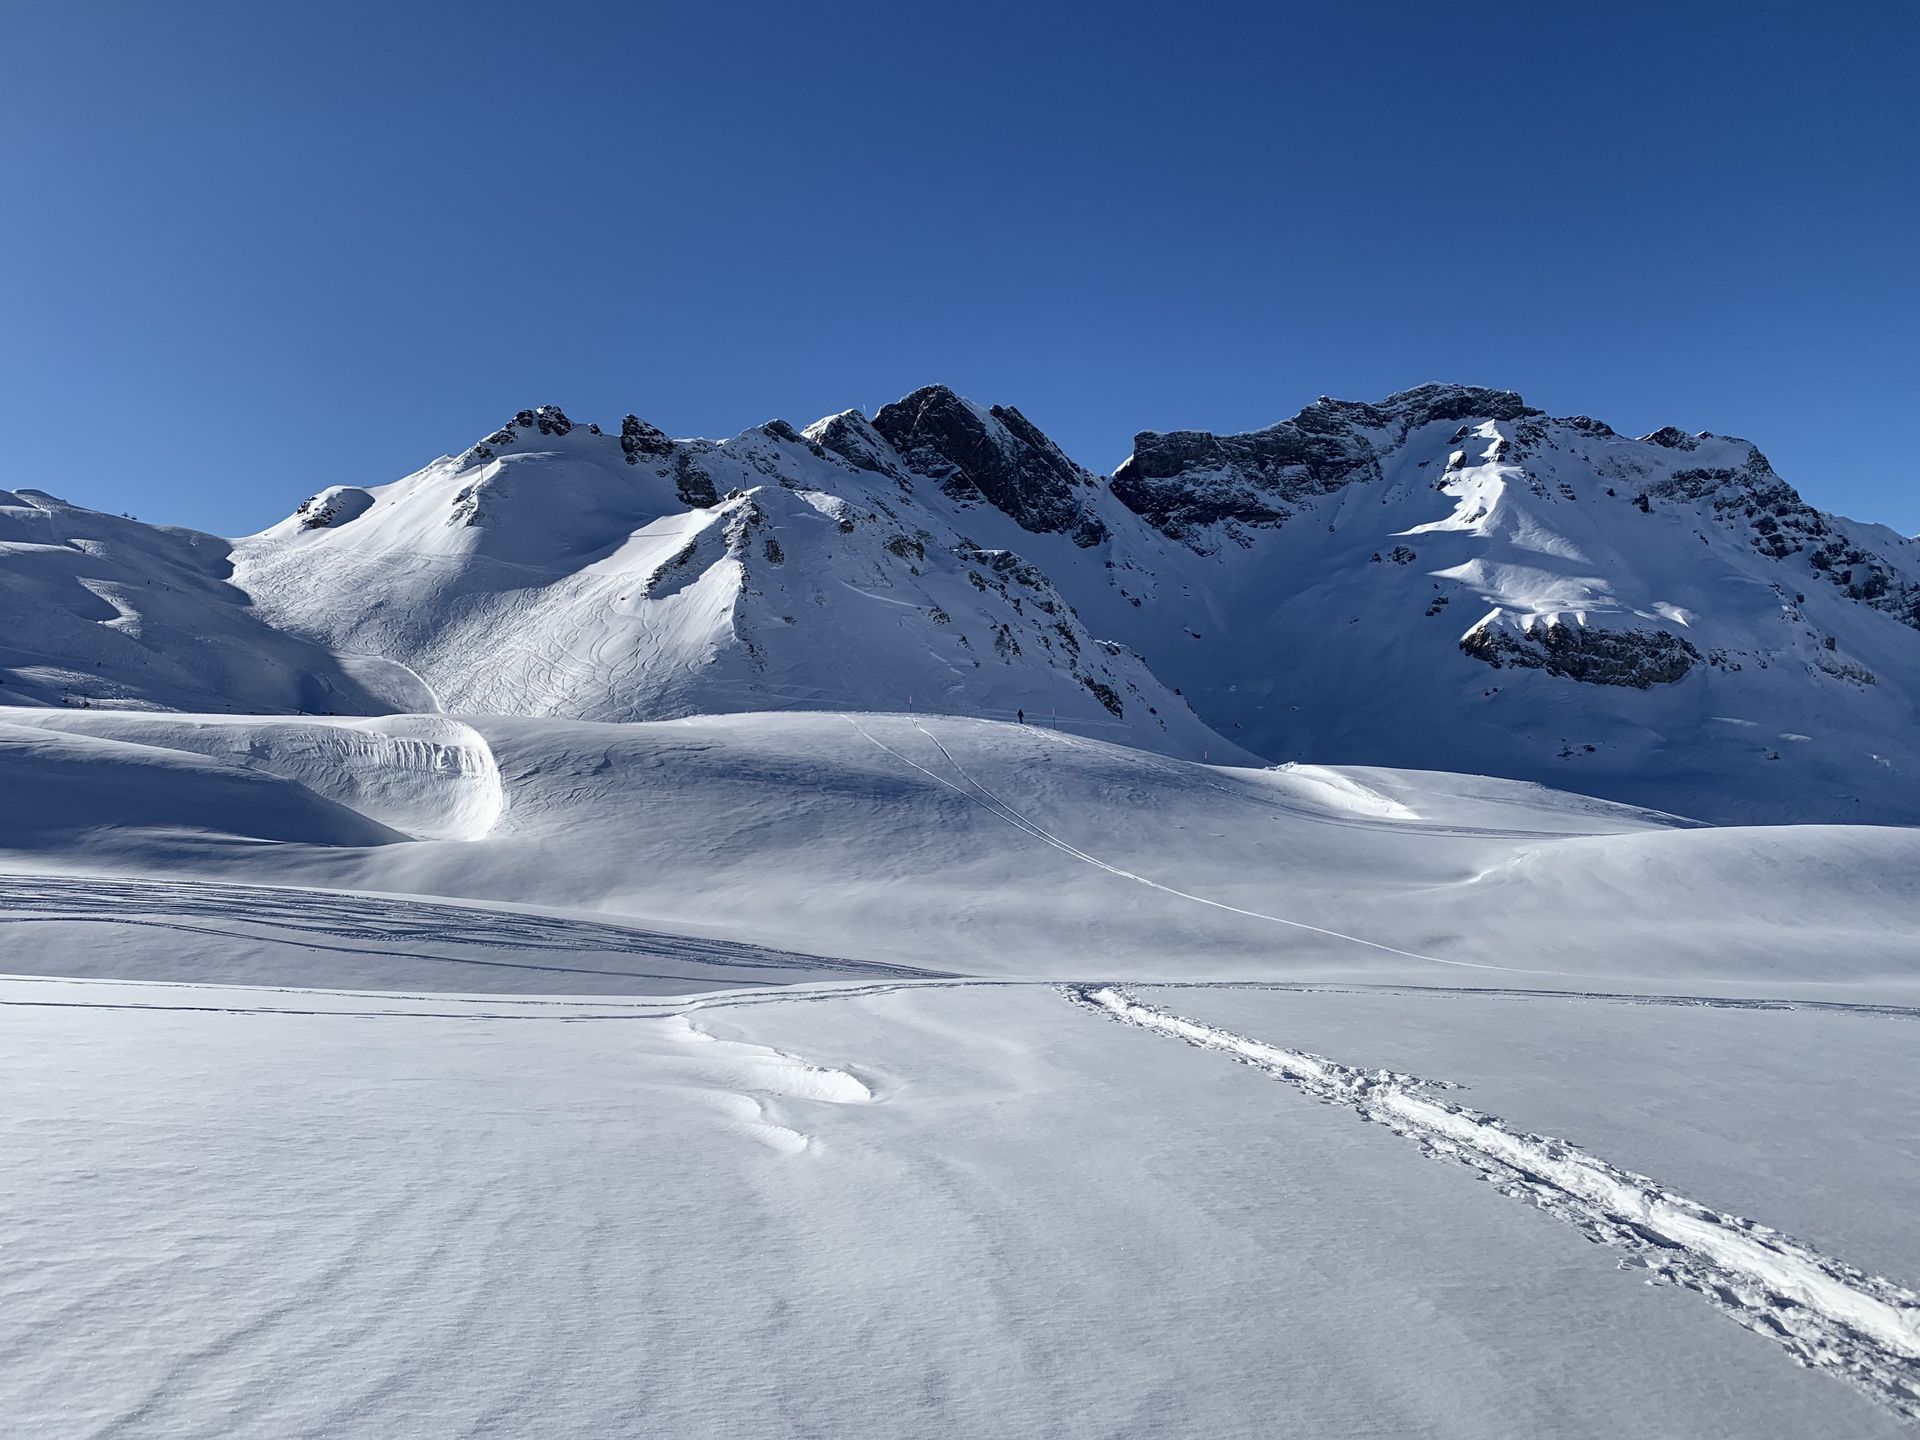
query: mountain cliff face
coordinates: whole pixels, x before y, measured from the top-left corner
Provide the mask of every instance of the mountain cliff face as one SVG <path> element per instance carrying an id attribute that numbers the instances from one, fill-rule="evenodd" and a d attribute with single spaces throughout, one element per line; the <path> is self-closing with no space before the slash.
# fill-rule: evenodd
<path id="1" fill-rule="evenodd" d="M 936 480 L 948 497 L 963 504 L 979 498 L 996 507 L 1029 532 L 1067 532 L 1082 549 L 1100 543 L 1108 534 L 1088 502 L 1102 487 L 1094 476 L 1072 462 L 1015 408 L 997 406 L 985 411 L 940 386 L 930 386 L 879 409 L 871 425 L 910 469 Z"/>
<path id="2" fill-rule="evenodd" d="M 1480 419 L 1509 420 L 1536 414 L 1511 392 L 1431 384 L 1391 397 L 1377 406 L 1323 398 L 1291 419 L 1258 432 L 1222 437 L 1203 432 L 1143 433 L 1136 436 L 1134 451 L 1113 475 L 1113 495 L 1165 534 L 1204 550 L 1209 533 L 1222 526 L 1234 538 L 1244 538 L 1245 528 L 1281 525 L 1306 501 L 1380 475 L 1380 454 L 1406 442 L 1409 432 L 1437 421 Z"/>
<path id="3" fill-rule="evenodd" d="M 1020 412 L 928 386 L 868 416 L 849 410 L 801 430 L 776 420 L 725 441 L 673 438 L 633 414 L 604 430 L 545 405 L 397 483 L 331 486 L 263 534 L 232 542 L 95 515 L 30 492 L 0 502 L 0 581 L 27 643 L 0 653 L 0 697 L 15 703 L 502 713 L 626 720 L 751 709 L 918 709 L 1049 720 L 1152 750 L 1218 759 L 1387 764 L 1507 775 L 1714 818 L 1920 821 L 1913 719 L 1920 704 L 1920 546 L 1809 507 L 1749 442 L 1668 428 L 1634 440 L 1589 417 L 1551 418 L 1508 391 L 1430 384 L 1368 404 L 1325 399 L 1251 434 L 1144 433 L 1109 482 L 1077 466 Z"/>

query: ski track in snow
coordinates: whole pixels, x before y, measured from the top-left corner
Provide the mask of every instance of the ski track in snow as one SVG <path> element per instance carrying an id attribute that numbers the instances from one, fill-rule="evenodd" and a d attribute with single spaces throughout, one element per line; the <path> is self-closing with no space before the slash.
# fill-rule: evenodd
<path id="1" fill-rule="evenodd" d="M 1065 992 L 1073 1002 L 1108 1018 L 1221 1053 L 1288 1083 L 1325 1103 L 1342 1105 L 1416 1143 L 1426 1155 L 1463 1163 L 1499 1188 L 1622 1253 L 1621 1268 L 1644 1270 L 1650 1283 L 1670 1283 L 1695 1291 L 1750 1330 L 1775 1341 L 1798 1363 L 1833 1374 L 1906 1419 L 1920 1420 L 1920 1294 L 1839 1262 L 1764 1226 L 1675 1195 L 1647 1177 L 1618 1169 L 1558 1139 L 1514 1130 L 1498 1119 L 1431 1096 L 1442 1084 L 1386 1070 L 1364 1071 L 1303 1052 L 1271 1045 L 1137 1001 L 1114 986 L 1072 986 Z"/>
<path id="2" fill-rule="evenodd" d="M 828 983 L 821 989 L 798 983 L 770 984 L 740 979 L 735 985 L 757 987 L 654 998 L 576 997 L 508 994 L 479 996 L 444 992 L 370 990 L 201 981 L 89 978 L 0 973 L 0 986 L 48 986 L 48 994 L 84 988 L 180 993 L 180 1003 L 122 999 L 47 999 L 0 995 L 0 1006 L 185 1011 L 242 1015 L 323 1015 L 368 1018 L 586 1022 L 652 1019 L 746 1006 L 813 1003 L 877 997 L 930 989 L 1061 988 L 1060 978 L 930 978 L 874 983 Z M 1805 1011 L 1920 1021 L 1920 1006 L 1773 997 L 1725 997 L 1682 994 L 1407 985 L 1394 983 L 1244 980 L 1214 981 L 1132 979 L 1129 989 L 1238 990 L 1312 994 L 1392 995 L 1451 1000 L 1491 999 L 1788 1012 Z M 310 997 L 310 1005 L 239 1003 L 239 996 Z M 376 1000 L 385 1008 L 348 1008 L 333 1001 Z M 463 1006 L 459 1009 L 419 1009 L 420 1005 Z M 229 1003 L 195 1003 L 223 996 Z"/>
<path id="3" fill-rule="evenodd" d="M 1565 973 L 1443 958 L 1407 950 L 1362 937 L 1263 912 L 1247 909 L 1181 890 L 1105 862 L 1059 838 L 1001 800 L 972 777 L 939 740 L 915 720 L 911 722 L 917 731 L 931 741 L 969 788 L 963 788 L 885 744 L 847 713 L 844 717 L 852 728 L 875 746 L 1015 828 L 1076 859 L 1115 876 L 1200 905 L 1326 937 L 1403 958 L 1470 969 L 1520 974 L 1561 975 Z"/>
<path id="4" fill-rule="evenodd" d="M 843 960 L 732 941 L 705 939 L 589 920 L 391 897 L 286 887 L 0 872 L 0 925 L 79 921 L 222 935 L 267 930 L 273 939 L 311 949 L 389 955 L 414 961 L 544 972 L 681 980 L 689 977 L 606 969 L 557 962 L 586 951 L 793 974 L 837 971 L 856 976 L 939 979 L 939 972 L 872 961 Z M 464 945 L 553 956 L 555 962 L 495 960 L 393 949 L 395 945 L 422 943 Z M 250 930 L 220 929 L 193 920 L 216 921 Z M 777 984 L 778 980 L 741 980 L 745 984 Z"/>
<path id="5" fill-rule="evenodd" d="M 1771 1011 L 1809 1011 L 1920 1020 L 1920 1007 L 1870 1002 L 1835 1001 L 1792 997 L 1752 997 L 1593 990 L 1525 989 L 1489 986 L 1456 987 L 1366 982 L 1275 981 L 1245 980 L 1129 980 L 1129 989 L 1220 989 L 1332 994 L 1384 994 L 1456 999 L 1486 998 Z"/>

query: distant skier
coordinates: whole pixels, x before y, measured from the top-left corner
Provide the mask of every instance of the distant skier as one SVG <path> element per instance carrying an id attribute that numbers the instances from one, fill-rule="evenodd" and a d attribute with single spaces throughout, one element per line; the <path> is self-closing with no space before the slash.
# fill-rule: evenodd
<path id="1" fill-rule="evenodd" d="M 1024 724 L 1024 709 L 1017 709 L 1016 714 L 1017 723 Z"/>

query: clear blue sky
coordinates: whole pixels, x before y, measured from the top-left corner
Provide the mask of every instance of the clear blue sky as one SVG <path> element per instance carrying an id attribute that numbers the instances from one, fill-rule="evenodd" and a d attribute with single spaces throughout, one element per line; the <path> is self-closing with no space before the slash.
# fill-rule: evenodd
<path id="1" fill-rule="evenodd" d="M 1316 4 L 616 5 L 137 3 L 12 4 L 0 63 L 0 398 L 10 431 L 0 483 L 231 534 L 263 526 L 324 484 L 390 480 L 543 401 L 605 423 L 630 409 L 678 434 L 728 434 L 776 414 L 800 423 L 940 379 L 983 401 L 1015 403 L 1087 465 L 1110 470 L 1143 428 L 1250 429 L 1325 393 L 1366 400 L 1432 378 L 1512 387 L 1555 413 L 1587 412 L 1636 433 L 1669 423 L 1749 436 L 1814 503 L 1920 531 L 1920 5 L 1909 3 Z"/>

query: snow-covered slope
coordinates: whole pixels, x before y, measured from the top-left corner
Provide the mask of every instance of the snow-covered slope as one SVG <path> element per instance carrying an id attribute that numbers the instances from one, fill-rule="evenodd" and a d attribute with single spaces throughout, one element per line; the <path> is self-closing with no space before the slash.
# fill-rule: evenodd
<path id="1" fill-rule="evenodd" d="M 1634 441 L 1588 418 L 1550 419 L 1507 392 L 1430 385 L 1370 406 L 1323 400 L 1282 425 L 1246 436 L 1140 435 L 1111 492 L 1153 527 L 1157 544 L 1128 543 L 1101 590 L 1063 586 L 1093 625 L 1128 641 L 1216 727 L 1266 758 L 1441 768 L 1520 777 L 1720 820 L 1826 819 L 1911 822 L 1919 818 L 1920 546 L 1883 528 L 1856 524 L 1808 508 L 1748 441 L 1665 430 Z"/>
<path id="2" fill-rule="evenodd" d="M 1920 1241 L 1911 1222 L 1920 991 L 1913 940 L 1920 829 L 1859 826 L 1712 827 L 1513 781 L 1372 768 L 1209 766 L 1028 724 L 895 713 L 757 713 L 613 724 L 550 717 L 242 717 L 12 708 L 0 732 L 0 1232 L 9 1304 L 0 1305 L 0 1407 L 21 1434 L 1057 1435 L 1270 1434 L 1280 1414 L 1321 1435 L 1895 1438 L 1920 1410 Z"/>
<path id="3" fill-rule="evenodd" d="M 1144 434 L 1110 481 L 1078 467 L 1021 413 L 928 386 L 866 417 L 850 410 L 801 431 L 775 420 L 723 442 L 672 439 L 631 415 L 615 435 L 545 406 L 397 483 L 329 488 L 264 533 L 231 543 L 78 510 L 33 492 L 9 498 L 0 580 L 19 619 L 0 658 L 0 699 L 210 710 L 467 713 L 630 721 L 768 709 L 926 712 L 1034 720 L 1187 759 L 1387 765 L 1509 776 L 1723 822 L 1920 822 L 1920 544 L 1808 508 L 1749 442 L 1670 429 L 1632 440 L 1587 417 L 1551 419 L 1505 391 L 1432 384 L 1369 405 L 1326 400 L 1250 435 Z"/>
<path id="4" fill-rule="evenodd" d="M 288 630 L 340 650 L 393 656 L 423 675 L 450 711 L 627 720 L 768 708 L 924 709 L 1011 717 L 1021 708 L 1150 748 L 1195 755 L 1229 750 L 1125 648 L 1088 630 L 1046 575 L 1009 546 L 971 534 L 975 515 L 1006 519 L 954 465 L 932 478 L 940 443 L 969 459 L 994 498 L 1035 523 L 1077 524 L 1079 497 L 1100 490 L 1029 426 L 960 407 L 974 434 L 926 433 L 884 411 L 880 421 L 913 445 L 923 470 L 912 470 L 877 429 L 853 413 L 824 421 L 806 436 L 776 421 L 722 443 L 672 440 L 631 416 L 618 437 L 571 421 L 552 407 L 528 412 L 485 442 L 387 487 L 324 492 L 279 526 L 237 545 L 237 577 L 262 614 Z"/>
<path id="5" fill-rule="evenodd" d="M 1625 985 L 1828 984 L 1908 997 L 1920 831 L 1879 827 L 1711 827 L 1523 784 L 1426 773 L 1300 766 L 1264 770 L 1202 765 L 1014 723 L 893 714 L 748 714 L 622 725 L 541 718 L 481 719 L 442 731 L 396 732 L 397 722 L 216 718 L 40 711 L 0 734 L 0 813 L 35 812 L 26 834 L 0 837 L 0 869 L 91 870 L 181 884 L 197 938 L 185 975 L 204 979 L 256 961 L 212 946 L 196 888 L 258 885 L 424 897 L 590 915 L 664 932 L 927 973 L 1035 976 L 1275 977 L 1593 989 Z M 75 752 L 96 749 L 85 803 L 51 804 L 42 754 Z M 71 966 L 71 948 L 34 932 L 12 936 L 7 969 Z M 632 990 L 632 977 L 582 971 L 580 980 L 536 974 L 539 987 Z M 409 988 L 443 972 L 403 954 L 390 960 L 390 985 Z M 333 951 L 303 959 L 311 983 L 333 983 Z M 99 936 L 121 922 L 110 906 L 92 914 Z M 484 981 L 527 988 L 527 974 L 505 971 Z M 143 927 L 127 943 L 151 950 Z"/>
<path id="6" fill-rule="evenodd" d="M 233 542 L 0 493 L 0 1409 L 18 1434 L 1063 1435 L 1351 1435 L 1893 1438 L 1920 1413 L 1920 1252 L 1913 1212 L 1920 828 L 1859 824 L 1709 825 L 1687 817 L 1918 820 L 1910 731 L 1920 670 L 1914 546 L 1805 508 L 1745 442 L 1546 419 L 1505 393 L 1433 386 L 1366 407 L 1326 402 L 1253 436 L 1147 435 L 1110 482 L 1079 468 L 1018 412 L 932 389 L 799 431 L 775 421 L 723 443 L 672 440 L 631 416 L 615 436 L 543 409 L 395 484 L 333 486 L 264 534 Z"/>
<path id="7" fill-rule="evenodd" d="M 68 504 L 41 491 L 0 492 L 0 706 L 72 705 L 278 713 L 311 712 L 370 714 L 436 709 L 433 695 L 414 675 L 386 658 L 341 653 L 277 630 L 250 608 L 247 595 L 233 584 L 229 542 L 190 530 L 146 524 Z"/>

